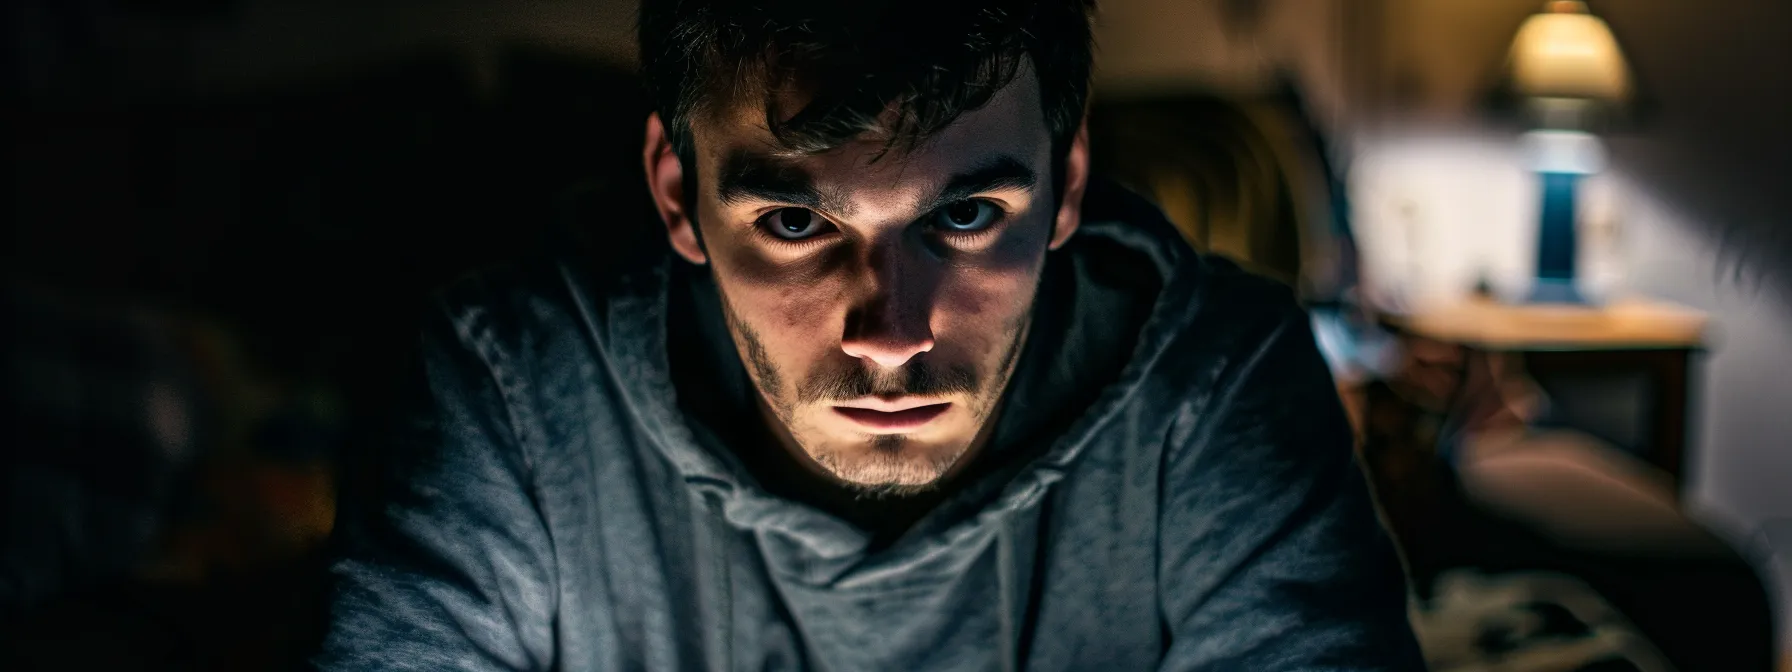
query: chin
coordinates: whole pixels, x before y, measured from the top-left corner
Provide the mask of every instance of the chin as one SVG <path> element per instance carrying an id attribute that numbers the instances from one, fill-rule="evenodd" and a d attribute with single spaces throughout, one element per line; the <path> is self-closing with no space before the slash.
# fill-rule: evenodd
<path id="1" fill-rule="evenodd" d="M 935 489 L 964 453 L 964 447 L 951 448 L 944 446 L 920 444 L 903 435 L 879 435 L 865 441 L 839 449 L 811 451 L 811 458 L 844 485 L 870 494 L 901 495 L 920 493 Z"/>

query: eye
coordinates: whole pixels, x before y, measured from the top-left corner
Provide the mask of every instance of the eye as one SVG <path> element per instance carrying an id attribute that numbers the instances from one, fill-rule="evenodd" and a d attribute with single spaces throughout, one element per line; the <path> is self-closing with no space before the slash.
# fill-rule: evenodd
<path id="1" fill-rule="evenodd" d="M 778 209 L 768 213 L 760 219 L 759 226 L 769 234 L 779 239 L 789 241 L 800 241 L 826 233 L 834 228 L 831 222 L 812 211 L 802 208 L 788 207 Z"/>
<path id="2" fill-rule="evenodd" d="M 950 204 L 936 211 L 932 216 L 932 225 L 943 231 L 957 233 L 977 232 L 988 228 L 998 220 L 1001 210 L 987 200 L 971 199 Z"/>

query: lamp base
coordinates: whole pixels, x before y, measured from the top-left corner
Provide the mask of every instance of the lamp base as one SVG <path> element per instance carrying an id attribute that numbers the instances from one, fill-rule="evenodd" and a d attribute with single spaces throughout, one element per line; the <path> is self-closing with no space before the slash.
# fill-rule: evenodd
<path id="1" fill-rule="evenodd" d="M 1546 303 L 1583 305 L 1590 302 L 1577 289 L 1573 280 L 1561 279 L 1551 279 L 1537 278 L 1527 299 L 1528 303 Z"/>

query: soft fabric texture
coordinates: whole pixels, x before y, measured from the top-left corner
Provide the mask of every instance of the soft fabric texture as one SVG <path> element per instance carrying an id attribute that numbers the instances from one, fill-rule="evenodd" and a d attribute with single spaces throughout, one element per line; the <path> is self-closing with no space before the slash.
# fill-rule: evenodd
<path id="1" fill-rule="evenodd" d="M 1193 253 L 1154 209 L 1130 194 L 1094 184 L 1081 228 L 1065 247 L 1050 254 L 1031 335 L 992 440 L 961 484 L 916 522 L 892 530 L 808 501 L 781 486 L 761 441 L 742 427 L 744 371 L 729 347 L 714 347 L 713 287 L 654 235 L 585 250 L 567 245 L 554 258 L 480 274 L 444 292 L 423 335 L 422 404 L 386 456 L 379 486 L 343 508 L 331 624 L 316 666 L 329 670 L 787 670 L 1422 670 L 1408 622 L 1401 571 L 1352 456 L 1351 435 L 1306 320 L 1286 288 Z"/>

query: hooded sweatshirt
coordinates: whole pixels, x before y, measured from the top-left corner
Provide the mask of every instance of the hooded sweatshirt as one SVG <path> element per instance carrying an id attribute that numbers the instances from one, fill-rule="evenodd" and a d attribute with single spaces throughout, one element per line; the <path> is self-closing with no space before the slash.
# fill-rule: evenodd
<path id="1" fill-rule="evenodd" d="M 1401 571 L 1353 458 L 1351 434 L 1307 322 L 1288 289 L 1193 252 L 1156 210 L 1128 192 L 1092 183 L 1079 231 L 1047 259 L 1028 336 L 986 449 L 922 513 L 893 520 L 878 518 L 883 502 L 842 503 L 805 490 L 751 411 L 753 389 L 726 333 L 708 272 L 676 259 L 660 235 L 563 250 L 542 260 L 478 274 L 440 293 L 424 329 L 418 405 L 382 457 L 376 485 L 344 505 L 338 527 L 330 624 L 314 665 L 324 670 L 1423 670 L 1410 628 Z"/>

